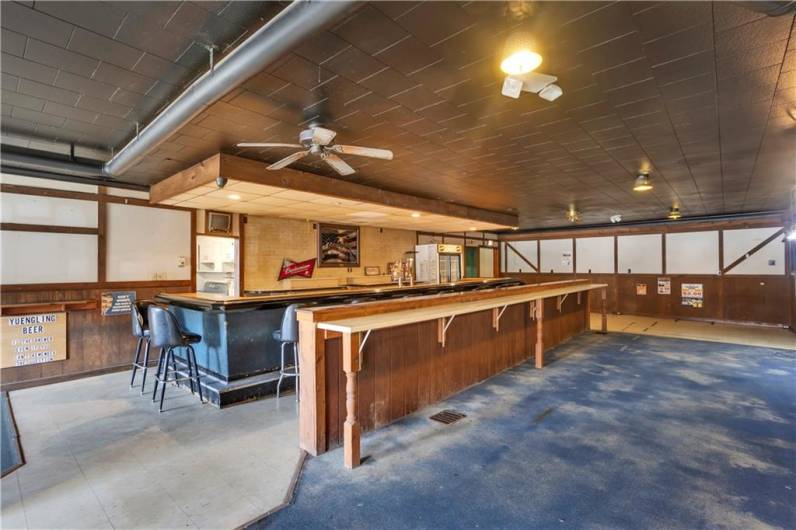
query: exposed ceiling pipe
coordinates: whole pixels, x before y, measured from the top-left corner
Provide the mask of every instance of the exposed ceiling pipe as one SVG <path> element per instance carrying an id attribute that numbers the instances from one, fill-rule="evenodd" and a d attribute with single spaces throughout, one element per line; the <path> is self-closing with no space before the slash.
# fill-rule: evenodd
<path id="1" fill-rule="evenodd" d="M 336 20 L 356 3 L 352 1 L 295 0 L 270 21 L 254 33 L 207 72 L 195 81 L 144 128 L 103 167 L 103 172 L 109 176 L 119 175 L 127 170 L 212 104 L 283 56 L 309 36 Z"/>
<path id="2" fill-rule="evenodd" d="M 769 16 L 781 16 L 796 11 L 796 1 L 790 0 L 783 0 L 779 1 L 775 0 L 757 0 L 755 1 L 738 1 L 737 3 L 753 11 L 763 13 Z"/>
<path id="3" fill-rule="evenodd" d="M 4 173 L 66 181 L 92 185 L 97 185 L 142 190 L 147 190 L 148 186 L 119 182 L 102 175 L 102 161 L 93 162 L 77 160 L 59 159 L 34 151 L 11 150 L 4 148 L 0 157 L 0 169 Z"/>

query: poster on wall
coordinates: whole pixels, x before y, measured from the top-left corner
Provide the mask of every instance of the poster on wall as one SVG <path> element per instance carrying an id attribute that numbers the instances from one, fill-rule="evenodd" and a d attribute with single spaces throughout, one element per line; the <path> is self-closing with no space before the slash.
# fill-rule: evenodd
<path id="1" fill-rule="evenodd" d="M 660 295 L 671 295 L 671 278 L 657 278 L 657 293 Z"/>
<path id="2" fill-rule="evenodd" d="M 646 283 L 636 283 L 636 295 L 642 296 L 646 296 L 647 292 L 647 287 Z"/>
<path id="3" fill-rule="evenodd" d="M 359 227 L 327 224 L 318 224 L 318 266 L 323 267 L 358 267 L 360 262 L 360 236 Z"/>
<path id="4" fill-rule="evenodd" d="M 699 283 L 683 283 L 681 286 L 681 291 L 682 305 L 697 308 L 703 308 L 703 284 Z"/>
<path id="5" fill-rule="evenodd" d="M 288 259 L 284 259 L 279 273 L 278 280 L 283 280 L 292 277 L 299 277 L 310 278 L 313 276 L 316 260 L 317 259 L 313 258 L 308 260 L 297 262 Z"/>
<path id="6" fill-rule="evenodd" d="M 2 368 L 15 367 L 63 360 L 67 358 L 66 324 L 67 316 L 65 312 L 55 313 L 38 314 L 3 317 L 1 333 L 2 338 L 1 361 Z"/>
<path id="7" fill-rule="evenodd" d="M 132 307 L 136 300 L 136 291 L 112 291 L 101 293 L 100 301 L 101 313 L 104 316 L 111 316 L 126 315 L 130 314 Z"/>

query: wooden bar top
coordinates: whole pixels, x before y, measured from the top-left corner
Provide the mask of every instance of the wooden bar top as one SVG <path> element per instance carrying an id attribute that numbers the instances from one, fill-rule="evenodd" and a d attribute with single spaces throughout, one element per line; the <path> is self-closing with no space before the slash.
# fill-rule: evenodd
<path id="1" fill-rule="evenodd" d="M 392 312 L 348 318 L 337 320 L 317 322 L 317 328 L 325 330 L 346 333 L 353 333 L 399 326 L 503 307 L 504 306 L 577 293 L 605 287 L 608 284 L 578 283 L 576 284 L 529 291 L 519 287 L 509 287 L 500 290 L 500 296 L 464 302 L 458 301 L 456 295 L 449 296 L 450 303 L 412 309 L 405 309 Z M 363 304 L 360 308 L 367 309 L 367 304 Z"/>
<path id="2" fill-rule="evenodd" d="M 501 282 L 505 282 L 506 278 L 475 278 L 440 284 L 434 283 L 420 283 L 412 286 L 406 285 L 400 287 L 396 284 L 381 286 L 365 286 L 277 291 L 271 291 L 266 294 L 259 295 L 229 296 L 220 294 L 196 292 L 188 293 L 160 293 L 158 298 L 168 301 L 203 306 L 233 307 L 266 302 L 297 301 L 321 297 L 329 297 L 386 293 L 413 292 L 421 292 L 426 289 L 431 290 L 448 287 L 467 286 L 475 284 L 493 284 L 497 285 Z"/>

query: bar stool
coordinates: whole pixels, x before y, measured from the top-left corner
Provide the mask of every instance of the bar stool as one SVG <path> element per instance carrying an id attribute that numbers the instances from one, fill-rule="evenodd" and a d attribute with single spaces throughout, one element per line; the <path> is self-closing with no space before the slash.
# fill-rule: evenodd
<path id="1" fill-rule="evenodd" d="M 203 339 L 200 335 L 186 332 L 181 330 L 174 315 L 163 306 L 153 304 L 148 307 L 148 313 L 150 329 L 150 342 L 160 350 L 152 398 L 153 403 L 155 401 L 159 384 L 161 388 L 159 411 L 162 412 L 166 385 L 169 382 L 189 381 L 192 395 L 195 391 L 194 382 L 197 386 L 200 402 L 204 402 L 202 392 L 200 376 L 192 344 L 198 343 Z M 185 362 L 188 373 L 188 377 L 182 377 L 178 375 L 174 353 L 174 348 L 186 348 Z M 169 380 L 169 368 L 173 377 Z"/>
<path id="2" fill-rule="evenodd" d="M 285 310 L 281 324 L 281 328 L 273 332 L 273 338 L 280 343 L 281 351 L 280 375 L 277 386 L 277 399 L 279 399 L 281 383 L 285 377 L 295 377 L 296 402 L 298 401 L 299 391 L 299 369 L 298 346 L 298 326 L 296 312 L 300 304 L 290 304 Z M 293 344 L 293 363 L 292 367 L 287 367 L 285 360 L 285 349 L 288 344 Z"/>
<path id="3" fill-rule="evenodd" d="M 136 347 L 134 360 L 132 364 L 132 375 L 130 385 L 131 389 L 133 387 L 137 369 L 142 368 L 142 379 L 141 394 L 143 394 L 147 375 L 150 347 L 150 332 L 148 324 L 147 308 L 153 303 L 147 300 L 134 302 L 131 308 L 132 335 L 138 338 Z M 143 344 L 143 361 L 140 360 L 142 349 Z"/>

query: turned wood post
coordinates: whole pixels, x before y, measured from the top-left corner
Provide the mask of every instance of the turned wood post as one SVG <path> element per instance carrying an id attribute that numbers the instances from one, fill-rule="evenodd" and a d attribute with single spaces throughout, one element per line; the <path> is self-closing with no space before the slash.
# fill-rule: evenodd
<path id="1" fill-rule="evenodd" d="M 544 299 L 542 298 L 536 300 L 534 309 L 536 325 L 535 362 L 536 368 L 543 368 L 544 361 L 543 356 L 544 352 L 543 339 L 543 315 Z"/>
<path id="2" fill-rule="evenodd" d="M 607 333 L 607 290 L 604 286 L 601 290 L 601 333 Z"/>
<path id="3" fill-rule="evenodd" d="M 344 461 L 347 468 L 352 469 L 360 465 L 360 428 L 357 418 L 357 373 L 360 369 L 360 333 L 344 333 L 342 338 L 343 342 L 343 368 L 346 375 L 346 419 L 344 425 Z"/>

